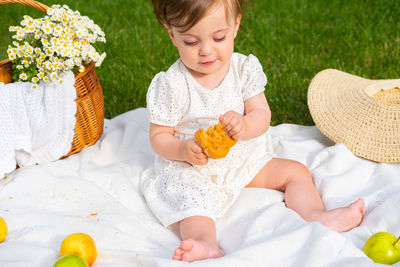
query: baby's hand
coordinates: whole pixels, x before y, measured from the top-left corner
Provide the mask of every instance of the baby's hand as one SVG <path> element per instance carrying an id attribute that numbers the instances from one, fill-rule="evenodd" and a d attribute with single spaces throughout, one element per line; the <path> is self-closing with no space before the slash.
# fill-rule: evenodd
<path id="1" fill-rule="evenodd" d="M 203 152 L 202 148 L 195 143 L 194 138 L 190 138 L 190 139 L 185 140 L 182 147 L 183 149 L 184 160 L 194 165 L 204 165 L 208 163 L 208 159 L 207 155 Z"/>
<path id="2" fill-rule="evenodd" d="M 236 140 L 242 137 L 244 134 L 247 128 L 247 126 L 243 116 L 240 114 L 234 111 L 229 111 L 219 117 L 219 120 L 224 129 L 225 133 L 232 138 Z"/>

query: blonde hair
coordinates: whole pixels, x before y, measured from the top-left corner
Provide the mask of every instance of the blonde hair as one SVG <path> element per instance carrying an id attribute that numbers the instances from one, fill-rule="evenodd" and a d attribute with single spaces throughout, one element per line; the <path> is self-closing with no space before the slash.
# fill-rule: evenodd
<path id="1" fill-rule="evenodd" d="M 227 18 L 227 22 L 231 17 L 236 18 L 242 14 L 242 8 L 244 0 L 152 0 L 153 6 L 158 22 L 162 25 L 170 26 L 180 28 L 180 32 L 186 32 L 205 16 L 208 15 L 209 9 L 215 7 L 220 4 L 224 4 Z"/>

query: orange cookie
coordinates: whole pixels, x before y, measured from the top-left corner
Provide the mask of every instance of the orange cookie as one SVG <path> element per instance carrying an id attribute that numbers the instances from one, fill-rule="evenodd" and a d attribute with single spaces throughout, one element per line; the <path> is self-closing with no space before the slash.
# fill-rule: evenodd
<path id="1" fill-rule="evenodd" d="M 231 148 L 237 141 L 231 138 L 224 133 L 222 125 L 220 123 L 209 127 L 206 132 L 203 128 L 197 130 L 194 137 L 196 143 L 202 148 L 206 155 L 210 158 L 216 159 L 225 157 Z"/>

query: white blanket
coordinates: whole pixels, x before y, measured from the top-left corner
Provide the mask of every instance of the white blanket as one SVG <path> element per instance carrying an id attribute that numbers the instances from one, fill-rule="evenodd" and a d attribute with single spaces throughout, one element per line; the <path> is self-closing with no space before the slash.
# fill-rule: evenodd
<path id="1" fill-rule="evenodd" d="M 27 82 L 18 82 L 6 84 L 0 82 L 0 177 L 7 173 L 15 170 L 17 164 L 20 166 L 27 166 L 56 160 L 65 155 L 70 151 L 74 134 L 76 106 L 76 90 L 74 86 L 75 80 L 75 75 L 70 71 L 64 75 L 61 85 L 58 80 L 51 83 L 41 82 L 36 89 L 32 88 L 33 83 Z"/>
<path id="2" fill-rule="evenodd" d="M 152 165 L 154 156 L 148 138 L 148 123 L 144 109 L 137 109 L 105 121 L 105 130 L 101 139 L 93 146 L 63 160 L 18 169 L 0 182 L 0 215 L 8 224 L 9 232 L 4 242 L 0 244 L 0 266 L 51 267 L 57 259 L 60 245 L 64 238 L 71 233 L 82 232 L 91 235 L 97 246 L 99 255 L 93 267 L 152 266 L 185 266 L 189 264 L 171 260 L 173 252 L 180 242 L 176 227 L 164 228 L 153 216 L 139 190 L 139 177 L 141 172 Z M 195 262 L 189 266 L 338 266 L 376 266 L 361 250 L 368 237 L 379 231 L 387 231 L 400 236 L 400 164 L 378 164 L 356 157 L 340 144 L 335 145 L 322 135 L 316 127 L 284 124 L 270 128 L 275 152 L 278 156 L 298 160 L 310 167 L 318 190 L 328 209 L 344 206 L 360 197 L 366 201 L 366 212 L 362 225 L 349 232 L 340 234 L 317 223 L 307 223 L 293 211 L 285 207 L 282 192 L 262 189 L 244 189 L 234 206 L 217 224 L 218 239 L 226 257 Z"/>

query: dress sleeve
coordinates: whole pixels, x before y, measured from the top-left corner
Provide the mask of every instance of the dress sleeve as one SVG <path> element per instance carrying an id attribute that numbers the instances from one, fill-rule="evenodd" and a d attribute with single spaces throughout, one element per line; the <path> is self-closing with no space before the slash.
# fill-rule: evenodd
<path id="1" fill-rule="evenodd" d="M 241 68 L 241 72 L 242 90 L 243 100 L 246 100 L 264 91 L 267 83 L 267 78 L 263 71 L 262 66 L 259 61 L 256 57 L 250 54 L 243 62 Z"/>
<path id="2" fill-rule="evenodd" d="M 179 94 L 179 88 L 174 88 L 174 87 L 169 80 L 165 72 L 159 72 L 153 79 L 148 89 L 147 96 L 147 109 L 149 118 L 152 123 L 161 125 L 166 126 L 176 126 L 179 122 L 182 116 L 182 112 L 180 107 Z"/>

